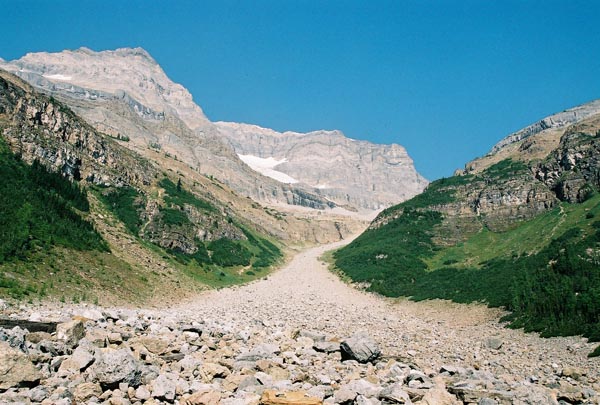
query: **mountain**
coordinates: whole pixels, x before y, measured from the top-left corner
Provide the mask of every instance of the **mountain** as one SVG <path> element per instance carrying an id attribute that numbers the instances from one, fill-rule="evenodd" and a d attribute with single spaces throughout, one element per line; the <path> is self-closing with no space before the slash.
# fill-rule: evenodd
<path id="1" fill-rule="evenodd" d="M 317 131 L 306 133 L 286 132 L 282 133 L 252 125 L 223 122 L 217 122 L 216 126 L 229 141 L 240 158 L 251 167 L 267 176 L 289 183 L 303 183 L 318 189 L 337 204 L 372 209 L 380 209 L 405 200 L 421 192 L 427 182 L 415 169 L 412 161 L 403 147 L 395 144 L 389 145 L 379 145 L 347 138 L 339 131 Z"/>
<path id="2" fill-rule="evenodd" d="M 210 122 L 185 88 L 171 81 L 153 58 L 142 48 L 124 48 L 113 51 L 94 52 L 85 47 L 74 51 L 30 53 L 17 60 L 0 63 L 0 67 L 22 78 L 38 89 L 51 95 L 68 106 L 100 132 L 130 141 L 125 146 L 151 159 L 158 152 L 188 164 L 199 172 L 216 178 L 240 194 L 268 204 L 298 205 L 322 210 L 342 206 L 353 211 L 363 209 L 373 210 L 399 202 L 420 192 L 427 183 L 415 170 L 411 160 L 402 147 L 395 145 L 385 146 L 349 140 L 337 131 L 321 131 L 303 136 L 293 136 L 242 124 Z M 251 157 L 277 160 L 277 170 L 288 177 L 266 176 L 253 162 Z M 301 158 L 301 152 L 312 152 L 314 159 Z M 245 164 L 238 155 L 249 156 Z M 261 140 L 260 146 L 250 144 Z"/>
<path id="3" fill-rule="evenodd" d="M 600 112 L 600 100 L 596 100 L 546 117 L 522 129 L 507 136 L 501 140 L 484 156 L 470 162 L 465 165 L 464 173 L 478 172 L 509 157 L 524 161 L 542 159 L 557 147 L 566 128 L 578 123 L 589 117 L 597 116 Z"/>
<path id="4" fill-rule="evenodd" d="M 77 300 L 94 298 L 105 302 L 163 300 L 188 294 L 198 289 L 247 281 L 264 276 L 270 267 L 281 259 L 283 245 L 335 241 L 354 233 L 362 224 L 347 217 L 330 216 L 313 220 L 299 214 L 294 216 L 261 205 L 242 197 L 219 181 L 201 174 L 182 162 L 155 152 L 152 160 L 129 148 L 127 138 L 110 136 L 95 129 L 67 106 L 50 95 L 43 94 L 16 76 L 0 69 L 0 171 L 3 179 L 0 196 L 0 296 L 11 295 L 16 297 L 49 295 Z"/>
<path id="5" fill-rule="evenodd" d="M 544 336 L 581 334 L 600 341 L 600 329 L 597 322 L 600 311 L 600 139 L 600 102 L 594 102 L 551 116 L 504 139 L 485 157 L 467 164 L 465 170 L 452 177 L 432 182 L 423 193 L 410 200 L 384 210 L 371 224 L 367 231 L 346 247 L 335 253 L 336 266 L 343 272 L 370 290 L 392 296 L 409 296 L 415 299 L 442 298 L 462 302 L 483 301 L 493 306 L 502 306 L 512 312 L 508 318 L 513 326 L 541 332 Z"/>

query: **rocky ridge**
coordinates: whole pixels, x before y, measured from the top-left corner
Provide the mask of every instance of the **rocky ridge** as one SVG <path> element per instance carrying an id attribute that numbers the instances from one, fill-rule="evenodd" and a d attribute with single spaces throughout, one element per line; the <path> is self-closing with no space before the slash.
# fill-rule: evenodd
<path id="1" fill-rule="evenodd" d="M 140 159 L 136 159 L 133 154 L 117 145 L 112 139 L 101 136 L 97 131 L 74 115 L 70 110 L 54 100 L 39 95 L 28 85 L 15 77 L 0 70 L 0 125 L 2 125 L 2 134 L 13 151 L 20 154 L 25 161 L 30 163 L 37 159 L 72 180 L 83 180 L 88 183 L 95 184 L 122 186 L 126 184 L 137 186 L 148 185 L 156 172 L 153 166 Z"/>
<path id="2" fill-rule="evenodd" d="M 94 52 L 86 48 L 76 50 L 57 53 L 31 53 L 18 60 L 0 63 L 0 67 L 17 75 L 39 89 L 52 95 L 66 104 L 98 130 L 114 137 L 128 139 L 126 146 L 148 157 L 156 150 L 181 160 L 200 172 L 215 177 L 241 194 L 268 203 L 298 205 L 319 209 L 332 208 L 336 203 L 352 209 L 375 209 L 395 203 L 419 192 L 427 182 L 416 173 L 405 150 L 398 146 L 376 146 L 362 142 L 359 149 L 348 147 L 350 141 L 337 133 L 326 142 L 335 143 L 342 152 L 333 155 L 320 151 L 314 156 L 322 156 L 318 166 L 331 158 L 343 158 L 346 171 L 346 180 L 356 178 L 369 180 L 367 189 L 358 182 L 343 183 L 344 178 L 330 174 L 329 165 L 319 172 L 307 162 L 294 158 L 285 168 L 298 175 L 305 170 L 311 176 L 299 176 L 299 184 L 286 184 L 261 175 L 242 162 L 224 135 L 232 135 L 229 130 L 232 125 L 242 128 L 252 127 L 244 124 L 214 124 L 209 121 L 185 88 L 172 82 L 152 57 L 141 48 L 124 48 L 113 51 Z M 286 142 L 295 142 L 300 138 L 290 137 Z M 245 138 L 233 143 L 238 146 Z"/>
<path id="3" fill-rule="evenodd" d="M 0 356 L 10 365 L 20 365 L 0 375 L 0 401 L 51 404 L 93 403 L 114 404 L 395 404 L 600 404 L 599 360 L 584 358 L 591 345 L 579 338 L 555 338 L 547 340 L 504 328 L 495 321 L 498 313 L 479 306 L 454 305 L 440 302 L 420 303 L 390 301 L 352 289 L 333 276 L 317 258 L 331 245 L 300 253 L 290 265 L 269 278 L 247 286 L 207 293 L 171 309 L 116 309 L 87 306 L 3 306 L 3 316 L 59 322 L 54 333 L 29 331 L 17 327 L 0 330 Z"/>
<path id="4" fill-rule="evenodd" d="M 411 159 L 404 148 L 399 145 L 379 145 L 368 142 L 349 139 L 340 131 L 317 131 L 306 133 L 287 132 L 281 133 L 252 125 L 221 122 L 216 122 L 218 129 L 229 141 L 239 155 L 248 155 L 266 159 L 274 159 L 281 162 L 272 168 L 283 173 L 300 182 L 312 186 L 340 205 L 350 205 L 373 209 L 380 209 L 407 199 L 419 193 L 428 182 L 416 172 Z"/>
<path id="5" fill-rule="evenodd" d="M 593 101 L 549 116 L 537 122 L 507 136 L 501 140 L 484 156 L 467 163 L 464 170 L 458 170 L 456 174 L 467 173 L 477 173 L 504 159 L 510 158 L 527 162 L 545 159 L 548 154 L 558 147 L 561 137 L 569 127 L 592 119 L 600 114 L 600 100 Z"/>
<path id="6" fill-rule="evenodd" d="M 600 113 L 600 100 L 595 100 L 588 103 L 583 104 L 549 116 L 542 119 L 518 131 L 511 134 L 504 138 L 491 148 L 490 154 L 496 153 L 506 146 L 513 143 L 521 141 L 527 138 L 549 129 L 560 128 L 565 128 L 581 121 L 591 116 Z"/>

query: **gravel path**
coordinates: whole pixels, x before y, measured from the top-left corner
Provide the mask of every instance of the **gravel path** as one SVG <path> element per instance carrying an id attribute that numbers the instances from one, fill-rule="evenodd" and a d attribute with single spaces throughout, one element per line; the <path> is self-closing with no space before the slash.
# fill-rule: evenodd
<path id="1" fill-rule="evenodd" d="M 600 359 L 588 359 L 587 354 L 596 346 L 579 337 L 542 339 L 535 335 L 505 328 L 498 320 L 503 312 L 480 305 L 465 305 L 442 301 L 413 302 L 406 300 L 392 300 L 354 289 L 329 272 L 325 263 L 319 259 L 325 252 L 347 244 L 348 240 L 306 250 L 296 255 L 289 264 L 266 279 L 244 286 L 209 292 L 177 309 L 181 313 L 195 314 L 226 320 L 239 328 L 258 323 L 292 328 L 317 330 L 342 338 L 359 331 L 366 331 L 382 346 L 384 355 L 409 359 L 425 370 L 437 371 L 443 363 L 488 370 L 496 375 L 503 375 L 507 381 L 519 382 L 531 378 L 554 374 L 569 366 L 582 368 L 591 376 L 600 376 Z M 492 348 L 498 341 L 503 345 L 498 349 Z"/>

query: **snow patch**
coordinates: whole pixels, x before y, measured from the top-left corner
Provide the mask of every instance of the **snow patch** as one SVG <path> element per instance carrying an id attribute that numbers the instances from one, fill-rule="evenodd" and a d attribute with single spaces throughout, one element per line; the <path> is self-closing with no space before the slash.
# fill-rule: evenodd
<path id="1" fill-rule="evenodd" d="M 72 78 L 73 77 L 60 74 L 44 74 L 43 77 L 44 77 L 51 80 L 59 80 L 68 81 L 72 79 Z"/>
<path id="2" fill-rule="evenodd" d="M 280 182 L 289 184 L 298 183 L 298 180 L 284 173 L 273 169 L 278 165 L 287 161 L 287 159 L 278 160 L 272 157 L 263 158 L 252 155 L 246 155 L 238 154 L 240 159 L 254 170 L 266 176 L 274 179 Z"/>

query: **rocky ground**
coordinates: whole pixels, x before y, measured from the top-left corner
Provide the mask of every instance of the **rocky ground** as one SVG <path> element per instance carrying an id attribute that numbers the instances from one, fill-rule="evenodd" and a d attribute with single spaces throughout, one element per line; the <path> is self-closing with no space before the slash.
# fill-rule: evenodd
<path id="1" fill-rule="evenodd" d="M 438 301 L 419 303 L 389 300 L 353 289 L 329 272 L 319 257 L 334 244 L 301 252 L 283 269 L 264 279 L 246 286 L 207 292 L 167 309 L 98 308 L 94 306 L 50 304 L 38 306 L 18 306 L 2 303 L 2 317 L 59 322 L 54 332 L 33 332 L 18 328 L 0 328 L 0 403 L 74 404 L 79 403 L 132 404 L 178 403 L 183 404 L 396 404 L 600 404 L 600 360 L 586 358 L 594 346 L 579 337 L 546 339 L 505 328 L 497 321 L 501 313 L 481 306 L 467 306 Z"/>

